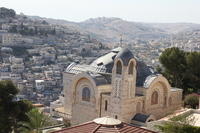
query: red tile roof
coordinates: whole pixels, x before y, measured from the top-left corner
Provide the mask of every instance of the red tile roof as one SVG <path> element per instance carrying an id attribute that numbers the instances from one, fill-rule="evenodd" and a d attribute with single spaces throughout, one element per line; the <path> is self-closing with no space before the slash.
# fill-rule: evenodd
<path id="1" fill-rule="evenodd" d="M 53 132 L 54 133 L 157 133 L 153 131 L 152 131 L 142 128 L 138 127 L 125 123 L 122 122 L 121 124 L 113 126 L 110 126 L 98 124 L 92 121 L 92 122 L 85 123 L 83 124 L 68 128 Z"/>

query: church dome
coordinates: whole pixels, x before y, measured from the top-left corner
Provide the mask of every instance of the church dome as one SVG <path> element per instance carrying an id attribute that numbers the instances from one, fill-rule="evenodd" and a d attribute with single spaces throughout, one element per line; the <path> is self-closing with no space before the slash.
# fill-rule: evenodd
<path id="1" fill-rule="evenodd" d="M 120 120 L 112 118 L 113 117 L 105 116 L 107 117 L 97 118 L 92 121 L 96 123 L 97 123 L 97 124 L 111 126 L 120 125 L 122 122 Z"/>
<path id="2" fill-rule="evenodd" d="M 117 55 L 115 58 L 116 59 L 120 58 L 123 62 L 124 65 L 127 66 L 130 60 L 130 59 L 134 58 L 134 56 L 131 51 L 127 48 L 123 48 Z"/>

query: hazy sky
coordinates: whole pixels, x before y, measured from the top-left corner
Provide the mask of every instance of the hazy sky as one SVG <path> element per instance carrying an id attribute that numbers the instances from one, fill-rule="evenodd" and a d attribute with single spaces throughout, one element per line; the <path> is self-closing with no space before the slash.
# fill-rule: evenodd
<path id="1" fill-rule="evenodd" d="M 22 12 L 27 15 L 35 15 L 43 17 L 62 19 L 79 22 L 79 21 L 83 21 L 89 18 L 101 17 L 105 16 L 106 17 L 118 17 L 127 20 L 131 21 L 150 22 L 187 22 L 200 23 L 200 0 L 0 0 L 0 7 L 5 7 L 14 9 L 18 13 Z"/>

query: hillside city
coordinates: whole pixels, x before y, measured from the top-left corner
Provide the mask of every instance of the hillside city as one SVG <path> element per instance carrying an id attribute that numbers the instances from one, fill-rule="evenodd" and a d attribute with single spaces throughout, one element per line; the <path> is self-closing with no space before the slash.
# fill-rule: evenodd
<path id="1" fill-rule="evenodd" d="M 3 80 L 12 80 L 20 90 L 20 94 L 18 98 L 25 98 L 37 103 L 42 101 L 41 104 L 50 105 L 50 102 L 55 101 L 59 96 L 63 88 L 62 83 L 62 73 L 71 62 L 71 61 L 75 61 L 90 62 L 96 56 L 100 55 L 105 49 L 101 43 L 94 39 L 90 39 L 88 35 L 81 34 L 78 32 L 70 30 L 65 27 L 57 25 L 51 25 L 44 21 L 33 21 L 29 19 L 23 15 L 15 15 L 15 12 L 1 8 L 1 12 L 5 12 L 5 14 L 14 14 L 11 16 L 1 16 L 0 23 L 1 27 L 0 34 L 1 49 L 0 54 L 1 54 L 0 79 Z"/>
<path id="2" fill-rule="evenodd" d="M 122 31 L 114 36 L 106 38 L 102 35 L 96 34 L 96 31 L 88 26 L 92 23 L 96 26 L 100 23 L 106 27 L 111 31 L 116 31 L 107 25 L 109 23 L 113 23 L 113 21 L 122 23 L 132 23 L 115 18 L 97 18 L 86 21 L 81 24 L 65 22 L 58 24 L 59 20 L 55 20 L 39 17 L 27 16 L 22 13 L 17 15 L 14 10 L 1 7 L 0 10 L 0 80 L 12 80 L 20 91 L 16 98 L 17 99 L 26 99 L 31 101 L 35 104 L 42 104 L 45 112 L 50 114 L 54 119 L 58 121 L 66 114 L 58 108 L 63 106 L 64 95 L 63 86 L 63 74 L 68 66 L 73 62 L 77 64 L 89 64 L 99 57 L 118 47 L 127 47 L 139 61 L 143 61 L 150 67 L 156 71 L 156 67 L 160 65 L 159 61 L 159 57 L 166 48 L 177 47 L 185 51 L 200 51 L 200 26 L 196 29 L 189 30 L 184 30 L 174 33 L 159 30 L 155 25 L 148 33 L 142 32 L 142 28 L 146 28 L 147 24 L 135 24 L 141 29 L 140 33 L 130 38 L 131 35 Z M 149 34 L 154 34 L 156 31 L 155 35 L 150 36 Z M 84 27 L 88 30 L 83 31 Z"/>

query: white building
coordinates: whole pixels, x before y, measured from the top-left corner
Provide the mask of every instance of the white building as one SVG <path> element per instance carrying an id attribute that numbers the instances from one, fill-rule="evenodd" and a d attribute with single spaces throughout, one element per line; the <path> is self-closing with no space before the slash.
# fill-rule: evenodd
<path id="1" fill-rule="evenodd" d="M 12 65 L 11 66 L 11 72 L 16 73 L 23 73 L 24 69 L 24 64 L 14 64 Z"/>
<path id="2" fill-rule="evenodd" d="M 37 90 L 41 90 L 44 89 L 45 85 L 45 84 L 44 80 L 35 80 L 35 86 Z"/>
<path id="3" fill-rule="evenodd" d="M 21 40 L 22 36 L 19 34 L 5 33 L 7 34 L 3 34 L 2 37 L 2 44 L 17 44 L 22 42 L 22 38 Z"/>

